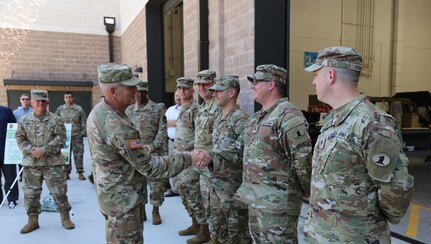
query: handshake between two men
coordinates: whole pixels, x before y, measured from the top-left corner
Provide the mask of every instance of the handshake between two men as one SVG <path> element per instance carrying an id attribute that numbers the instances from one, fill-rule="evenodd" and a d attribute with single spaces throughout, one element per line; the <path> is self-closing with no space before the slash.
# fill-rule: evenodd
<path id="1" fill-rule="evenodd" d="M 192 159 L 192 165 L 200 169 L 202 169 L 206 167 L 211 163 L 212 159 L 211 155 L 210 154 L 207 150 L 203 149 L 194 149 L 190 154 L 190 155 Z"/>
<path id="2" fill-rule="evenodd" d="M 211 162 L 212 160 L 212 158 L 210 154 L 207 150 L 203 149 L 195 149 L 189 153 L 192 161 L 192 165 L 200 169 L 207 167 Z M 142 146 L 148 153 L 152 153 L 154 150 L 154 148 L 150 145 L 142 145 Z"/>

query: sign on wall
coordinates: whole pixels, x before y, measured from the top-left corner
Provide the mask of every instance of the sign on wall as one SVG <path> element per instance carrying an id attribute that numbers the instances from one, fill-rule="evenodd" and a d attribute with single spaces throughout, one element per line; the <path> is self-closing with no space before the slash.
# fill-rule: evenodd
<path id="1" fill-rule="evenodd" d="M 17 123 L 8 123 L 6 136 L 5 147 L 4 164 L 20 164 L 23 156 L 18 146 L 15 138 L 15 134 L 17 129 Z M 70 124 L 65 124 L 66 130 L 66 142 L 64 146 L 61 150 L 61 153 L 67 165 L 70 163 L 71 136 L 72 125 Z"/>
<path id="2" fill-rule="evenodd" d="M 318 54 L 317 52 L 304 52 L 304 67 L 306 68 L 313 64 L 314 64 Z"/>

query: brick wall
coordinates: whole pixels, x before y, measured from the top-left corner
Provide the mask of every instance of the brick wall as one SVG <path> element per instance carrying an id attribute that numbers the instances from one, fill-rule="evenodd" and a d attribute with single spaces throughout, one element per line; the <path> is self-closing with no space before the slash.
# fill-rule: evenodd
<path id="1" fill-rule="evenodd" d="M 250 114 L 255 110 L 249 83 L 245 76 L 254 72 L 254 1 L 250 0 L 224 1 L 213 0 L 209 0 L 209 39 L 210 61 L 210 68 L 216 70 L 219 76 L 228 74 L 239 75 L 240 79 L 241 91 L 238 102 L 242 109 Z"/>
<path id="2" fill-rule="evenodd" d="M 122 57 L 122 61 L 132 67 L 143 67 L 143 72 L 140 78 L 146 81 L 147 77 L 147 52 L 146 29 L 146 20 L 145 9 L 143 9 L 137 16 L 124 32 L 121 38 L 121 47 L 122 51 L 121 53 Z"/>
<path id="3" fill-rule="evenodd" d="M 199 27 L 198 22 L 199 18 L 198 13 L 198 0 L 184 0 L 183 3 L 184 19 L 183 24 L 184 22 L 184 75 L 187 77 L 195 77 L 198 71 L 199 64 L 198 61 L 198 53 Z"/>
<path id="4" fill-rule="evenodd" d="M 0 41 L 3 45 L 0 46 L 0 104 L 7 105 L 6 91 L 7 87 L 3 86 L 3 79 L 10 79 L 57 80 L 80 81 L 93 81 L 96 85 L 97 77 L 97 65 L 109 62 L 108 39 L 107 35 L 82 34 L 14 29 L 4 28 L 0 28 Z M 118 62 L 121 58 L 120 41 L 120 37 L 114 37 L 114 60 Z M 93 89 L 93 104 L 99 101 L 100 93 L 97 85 Z"/>

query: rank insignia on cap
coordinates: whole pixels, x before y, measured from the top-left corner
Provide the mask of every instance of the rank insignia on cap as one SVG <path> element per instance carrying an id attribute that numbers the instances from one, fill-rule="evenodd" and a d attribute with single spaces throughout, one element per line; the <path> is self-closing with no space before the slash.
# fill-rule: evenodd
<path id="1" fill-rule="evenodd" d="M 388 157 L 387 155 L 383 153 L 379 153 L 374 155 L 373 155 L 372 159 L 375 164 L 379 166 L 385 166 L 389 165 L 390 161 L 389 155 Z"/>
<path id="2" fill-rule="evenodd" d="M 128 142 L 129 148 L 134 149 L 139 148 L 143 148 L 142 144 L 139 140 L 135 139 L 133 140 L 128 140 Z"/>

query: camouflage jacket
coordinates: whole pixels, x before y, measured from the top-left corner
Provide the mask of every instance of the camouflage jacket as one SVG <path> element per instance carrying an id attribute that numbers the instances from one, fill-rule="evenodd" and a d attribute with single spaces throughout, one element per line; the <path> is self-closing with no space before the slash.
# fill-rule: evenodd
<path id="1" fill-rule="evenodd" d="M 195 122 L 198 109 L 198 105 L 193 101 L 188 105 L 182 105 L 178 116 L 176 128 L 176 137 L 174 143 L 175 150 L 182 152 L 183 151 L 191 151 L 194 149 L 195 129 Z"/>
<path id="2" fill-rule="evenodd" d="M 299 215 L 303 196 L 308 196 L 311 171 L 311 140 L 307 132 L 308 124 L 302 112 L 285 98 L 281 98 L 270 109 L 259 111 L 249 118 L 244 127 L 244 131 L 237 141 L 237 146 L 244 148 L 243 161 L 243 181 L 235 196 L 235 198 L 253 207 L 276 213 L 285 213 L 291 215 Z"/>
<path id="3" fill-rule="evenodd" d="M 214 123 L 216 118 L 221 112 L 219 106 L 215 102 L 213 98 L 207 103 L 203 103 L 199 105 L 199 109 L 197 117 L 195 123 L 195 141 L 194 148 L 203 148 L 209 150 L 213 149 L 213 142 L 212 138 Z M 206 177 L 210 177 L 210 173 L 208 169 L 201 169 L 193 168 L 196 170 L 202 175 Z"/>
<path id="4" fill-rule="evenodd" d="M 325 120 L 314 149 L 312 168 L 312 177 L 309 215 L 304 228 L 308 241 L 315 243 L 390 243 L 390 234 L 387 222 L 398 223 L 407 210 L 413 191 L 413 179 L 407 172 L 408 160 L 402 149 L 401 132 L 394 118 L 376 107 L 362 94 L 342 107 L 332 111 Z"/>
<path id="5" fill-rule="evenodd" d="M 63 122 L 64 123 L 68 123 L 72 124 L 72 136 L 85 136 L 86 134 L 86 119 L 87 121 L 86 115 L 84 111 L 79 105 L 75 104 L 69 106 L 65 104 L 63 104 L 58 107 L 55 113 L 55 114 L 59 116 Z"/>
<path id="6" fill-rule="evenodd" d="M 59 117 L 52 113 L 47 111 L 45 115 L 38 117 L 33 112 L 22 118 L 18 125 L 15 136 L 19 147 L 23 155 L 22 165 L 31 167 L 38 166 L 45 166 L 64 165 L 66 164 L 61 154 L 61 149 L 64 145 L 66 141 L 66 133 L 64 124 Z M 40 147 L 46 156 L 49 156 L 45 159 L 36 159 L 31 154 L 33 148 Z"/>
<path id="7" fill-rule="evenodd" d="M 242 167 L 243 169 L 242 155 L 243 151 L 238 150 L 235 143 L 239 136 L 243 131 L 245 123 L 249 116 L 245 113 L 237 106 L 225 116 L 223 113 L 219 113 L 214 123 L 213 140 L 214 148 L 210 151 L 213 161 L 209 168 L 212 175 L 210 181 L 213 187 L 219 191 L 223 191 L 226 195 L 233 196 L 240 185 L 242 181 Z"/>
<path id="8" fill-rule="evenodd" d="M 120 216 L 144 201 L 143 200 L 143 190 L 144 176 L 162 178 L 172 177 L 191 164 L 191 159 L 188 153 L 175 153 L 168 156 L 156 156 L 150 157 L 146 150 L 142 148 L 138 131 L 134 127 L 130 119 L 103 101 L 96 105 L 93 109 L 89 116 L 87 123 L 87 132 L 89 143 L 94 174 L 94 179 L 98 201 L 102 212 L 109 216 Z"/>
<path id="9" fill-rule="evenodd" d="M 212 138 L 214 122 L 216 118 L 221 112 L 220 108 L 218 106 L 214 101 L 214 98 L 210 102 L 206 103 L 205 102 L 199 105 L 199 110 L 195 122 L 195 143 L 194 148 L 203 148 L 209 150 L 213 148 L 213 143 Z"/>
<path id="10" fill-rule="evenodd" d="M 139 132 L 142 142 L 147 145 L 151 145 L 154 149 L 154 155 L 167 155 L 167 122 L 164 113 L 165 108 L 163 104 L 157 104 L 150 100 L 145 106 L 141 106 L 136 103 L 128 107 L 125 112 L 127 116 L 131 119 L 135 127 Z"/>

